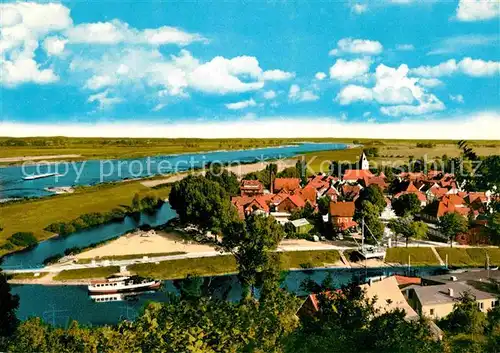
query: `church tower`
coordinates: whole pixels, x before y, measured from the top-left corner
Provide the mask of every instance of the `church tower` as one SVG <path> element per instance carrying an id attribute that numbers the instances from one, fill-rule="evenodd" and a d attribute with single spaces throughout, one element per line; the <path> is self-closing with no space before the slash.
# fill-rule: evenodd
<path id="1" fill-rule="evenodd" d="M 359 163 L 359 168 L 362 170 L 369 170 L 369 162 L 364 152 L 365 151 L 363 151 L 360 156 Z"/>

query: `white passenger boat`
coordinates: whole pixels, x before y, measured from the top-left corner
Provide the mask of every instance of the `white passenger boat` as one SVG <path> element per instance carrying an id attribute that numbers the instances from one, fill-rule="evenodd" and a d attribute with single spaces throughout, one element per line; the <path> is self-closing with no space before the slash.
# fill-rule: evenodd
<path id="1" fill-rule="evenodd" d="M 60 176 L 60 174 L 56 173 L 45 173 L 43 174 L 31 175 L 23 177 L 23 180 L 27 181 L 32 180 L 40 179 L 42 178 L 46 178 L 54 176 Z"/>
<path id="2" fill-rule="evenodd" d="M 88 288 L 88 290 L 91 295 L 96 294 L 111 294 L 132 292 L 159 289 L 161 285 L 161 281 L 137 276 L 113 276 L 101 281 L 92 281 Z"/>

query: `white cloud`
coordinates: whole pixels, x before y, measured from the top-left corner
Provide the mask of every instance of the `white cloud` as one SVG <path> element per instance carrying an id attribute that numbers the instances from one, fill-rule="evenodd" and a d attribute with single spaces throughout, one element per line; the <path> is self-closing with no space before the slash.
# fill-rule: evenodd
<path id="1" fill-rule="evenodd" d="M 500 15 L 500 2 L 497 0 L 460 0 L 458 5 L 456 14 L 456 18 L 461 21 L 474 21 L 487 20 L 492 19 Z"/>
<path id="2" fill-rule="evenodd" d="M 230 109 L 231 110 L 237 110 L 244 109 L 249 107 L 256 106 L 256 102 L 252 99 L 248 99 L 250 100 L 246 100 L 238 102 L 233 103 L 225 104 L 226 108 Z"/>
<path id="3" fill-rule="evenodd" d="M 356 13 L 357 14 L 361 14 L 367 11 L 368 8 L 366 4 L 355 3 L 351 8 L 352 12 Z"/>
<path id="4" fill-rule="evenodd" d="M 106 75 L 101 76 L 99 75 L 95 75 L 97 76 L 93 76 L 87 80 L 85 85 L 84 88 L 87 88 L 91 90 L 98 90 L 105 87 L 109 86 L 114 85 L 116 81 L 115 79 L 111 77 Z"/>
<path id="5" fill-rule="evenodd" d="M 500 74 L 500 62 L 489 61 L 479 60 L 475 60 L 468 57 L 459 62 L 459 67 L 464 74 L 471 76 L 479 77 L 486 76 L 490 76 Z"/>
<path id="6" fill-rule="evenodd" d="M 434 78 L 419 78 L 418 81 L 419 84 L 425 87 L 432 88 L 443 85 L 443 83 L 441 80 Z"/>
<path id="7" fill-rule="evenodd" d="M 371 62 L 367 59 L 357 59 L 350 61 L 342 59 L 338 59 L 334 65 L 329 69 L 330 78 L 335 79 L 341 81 L 347 81 L 356 78 L 365 74 L 369 72 Z"/>
<path id="8" fill-rule="evenodd" d="M 383 114 L 396 117 L 408 115 L 421 115 L 431 113 L 437 111 L 441 111 L 445 109 L 445 105 L 438 99 L 433 95 L 426 95 L 425 98 L 420 101 L 418 105 L 400 105 L 384 107 L 381 107 L 380 110 Z"/>
<path id="9" fill-rule="evenodd" d="M 354 85 L 348 85 L 341 90 L 337 95 L 336 100 L 342 105 L 348 105 L 354 102 L 361 101 L 373 101 L 373 94 L 371 89 L 362 86 Z"/>
<path id="10" fill-rule="evenodd" d="M 474 59 L 467 57 L 458 62 L 454 58 L 434 66 L 422 66 L 412 69 L 410 73 L 423 77 L 434 77 L 449 76 L 459 72 L 469 76 L 478 77 L 492 76 L 500 73 L 500 62 L 491 61 L 487 61 L 479 59 Z"/>
<path id="11" fill-rule="evenodd" d="M 263 97 L 267 100 L 273 99 L 277 97 L 277 93 L 273 90 L 269 90 L 265 92 L 264 91 Z"/>
<path id="12" fill-rule="evenodd" d="M 413 44 L 399 44 L 396 46 L 396 50 L 403 51 L 411 51 L 415 50 L 415 48 Z"/>
<path id="13" fill-rule="evenodd" d="M 383 105 L 392 105 L 389 107 L 381 107 L 380 110 L 383 114 L 393 116 L 426 114 L 435 111 L 440 111 L 445 109 L 444 105 L 435 95 L 427 93 L 423 88 L 416 84 L 420 79 L 408 77 L 409 70 L 406 64 L 401 65 L 397 68 L 393 68 L 380 64 L 376 70 L 375 76 L 376 82 L 373 88 L 355 85 L 349 85 L 343 88 L 335 99 L 342 105 L 348 105 L 354 102 L 367 102 L 374 101 Z"/>
<path id="14" fill-rule="evenodd" d="M 337 48 L 333 49 L 328 53 L 331 55 L 356 54 L 373 55 L 379 54 L 383 51 L 383 47 L 381 43 L 377 41 L 362 39 L 343 38 L 337 42 Z"/>
<path id="15" fill-rule="evenodd" d="M 351 122 L 343 121 L 338 117 L 286 118 L 286 125 L 281 119 L 262 117 L 249 124 L 248 121 L 231 122 L 183 123 L 139 123 L 119 124 L 105 123 L 77 125 L 64 123 L 52 124 L 25 124 L 0 121 L 0 130 L 6 136 L 20 137 L 33 136 L 113 137 L 146 137 L 181 138 L 185 137 L 200 138 L 257 138 L 280 138 L 285 137 L 296 138 L 299 131 L 301 137 L 331 137 L 352 138 L 354 131 L 357 138 L 382 139 L 380 138 L 407 139 L 454 139 L 458 136 L 463 139 L 476 140 L 500 140 L 500 114 L 494 112 L 471 113 L 466 116 L 450 116 L 442 120 L 427 120 L 420 119 L 381 123 Z"/>
<path id="16" fill-rule="evenodd" d="M 276 69 L 274 70 L 268 70 L 263 72 L 262 78 L 266 81 L 281 81 L 288 80 L 294 77 L 296 73 L 292 73 Z"/>
<path id="17" fill-rule="evenodd" d="M 247 56 L 241 56 L 230 59 L 218 56 L 206 63 L 199 66 L 188 74 L 188 80 L 191 86 L 196 89 L 208 93 L 214 93 L 223 94 L 233 92 L 246 92 L 260 89 L 264 86 L 264 82 L 259 80 L 261 75 L 262 71 L 256 58 Z M 248 79 L 243 80 L 239 78 L 244 76 Z"/>
<path id="18" fill-rule="evenodd" d="M 327 75 L 323 72 L 317 72 L 315 75 L 315 79 L 320 80 L 320 81 L 324 79 L 324 77 L 325 79 Z"/>
<path id="19" fill-rule="evenodd" d="M 296 84 L 292 84 L 289 90 L 288 98 L 292 101 L 301 102 L 306 102 L 315 101 L 319 99 L 319 95 L 318 97 L 312 90 L 301 90 L 300 86 Z"/>
<path id="20" fill-rule="evenodd" d="M 469 35 L 460 35 L 446 38 L 438 42 L 432 50 L 427 53 L 427 55 L 439 55 L 453 53 L 460 53 L 470 48 L 483 46 L 489 46 L 493 47 L 500 44 L 500 39 L 498 35 L 499 34 L 489 35 L 467 34 Z"/>
<path id="21" fill-rule="evenodd" d="M 115 104 L 122 102 L 122 99 L 118 97 L 110 97 L 111 90 L 106 90 L 105 91 L 89 96 L 88 100 L 86 100 L 90 103 L 97 102 L 99 103 L 99 109 L 103 110 L 109 108 Z"/>
<path id="22" fill-rule="evenodd" d="M 65 46 L 67 42 L 67 40 L 56 37 L 47 37 L 44 41 L 43 46 L 48 55 L 54 55 L 56 56 L 61 55 L 64 51 Z"/>
<path id="23" fill-rule="evenodd" d="M 65 33 L 70 43 L 103 44 L 114 44 L 123 43 L 140 44 L 161 45 L 174 44 L 184 46 L 197 41 L 207 42 L 207 39 L 198 34 L 185 32 L 177 28 L 165 26 L 153 29 L 138 30 L 119 20 L 116 19 L 109 22 L 83 23 L 68 29 Z"/>
<path id="24" fill-rule="evenodd" d="M 456 95 L 452 95 L 450 94 L 449 96 L 450 100 L 451 100 L 458 103 L 464 103 L 464 99 L 463 95 L 460 94 Z"/>
<path id="25" fill-rule="evenodd" d="M 72 21 L 69 15 L 69 9 L 60 4 L 43 4 L 22 2 L 0 4 L 0 76 L 0 83 L 7 86 L 14 86 L 19 84 L 31 82 L 39 84 L 46 84 L 56 82 L 59 78 L 52 68 L 38 63 L 35 59 L 35 52 L 39 46 L 39 40 L 50 32 L 63 30 L 71 25 Z"/>

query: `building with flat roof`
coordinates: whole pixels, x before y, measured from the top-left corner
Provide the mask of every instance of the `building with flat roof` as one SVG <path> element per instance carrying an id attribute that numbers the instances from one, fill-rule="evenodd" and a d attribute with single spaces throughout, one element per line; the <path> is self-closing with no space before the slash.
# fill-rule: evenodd
<path id="1" fill-rule="evenodd" d="M 412 308 L 421 315 L 429 317 L 433 319 L 440 319 L 445 317 L 453 311 L 454 304 L 458 302 L 463 293 L 468 292 L 475 297 L 478 307 L 481 311 L 486 313 L 488 310 L 498 305 L 498 300 L 497 295 L 479 290 L 464 282 L 450 282 L 445 284 L 422 286 L 414 285 L 404 288 L 405 297 Z"/>

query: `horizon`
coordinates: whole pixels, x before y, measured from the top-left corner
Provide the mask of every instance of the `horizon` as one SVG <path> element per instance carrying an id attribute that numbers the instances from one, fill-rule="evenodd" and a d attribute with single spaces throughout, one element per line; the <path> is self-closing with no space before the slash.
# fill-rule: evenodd
<path id="1" fill-rule="evenodd" d="M 2 96 L 0 135 L 15 137 L 41 136 L 104 137 L 232 138 L 303 137 L 442 139 L 500 139 L 500 28 L 500 4 L 493 1 L 460 0 L 447 2 L 428 1 L 360 0 L 337 3 L 267 3 L 255 2 L 244 4 L 204 3 L 203 10 L 189 2 L 167 4 L 148 1 L 116 7 L 112 0 L 97 4 L 74 1 L 5 2 L 0 5 L 0 88 Z"/>

